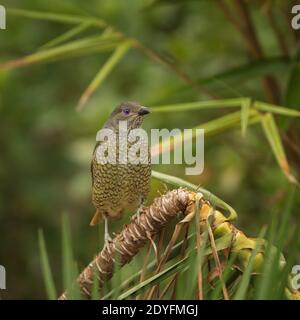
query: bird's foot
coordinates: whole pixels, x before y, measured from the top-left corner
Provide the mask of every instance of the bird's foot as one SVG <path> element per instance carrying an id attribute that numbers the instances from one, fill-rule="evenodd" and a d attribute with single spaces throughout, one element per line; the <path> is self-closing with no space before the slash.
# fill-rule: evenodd
<path id="1" fill-rule="evenodd" d="M 107 247 L 108 246 L 111 241 L 112 243 L 112 239 L 109 233 L 107 231 L 104 236 L 104 247 Z"/>
<path id="2" fill-rule="evenodd" d="M 138 222 L 140 221 L 140 217 L 143 210 L 145 206 L 143 205 L 141 205 L 137 210 L 137 212 L 132 216 L 131 221 L 134 221 L 136 218 Z"/>
<path id="3" fill-rule="evenodd" d="M 103 218 L 105 219 L 105 223 L 104 238 L 105 247 L 108 246 L 109 242 L 113 241 L 112 240 L 108 231 L 108 220 L 106 216 Z"/>

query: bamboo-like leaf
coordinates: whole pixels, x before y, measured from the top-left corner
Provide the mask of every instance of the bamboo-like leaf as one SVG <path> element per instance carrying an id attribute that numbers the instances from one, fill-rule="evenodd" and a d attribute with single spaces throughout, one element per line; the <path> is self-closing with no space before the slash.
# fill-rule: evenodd
<path id="1" fill-rule="evenodd" d="M 70 299 L 79 299 L 79 288 L 77 284 L 78 283 L 74 283 L 74 279 L 76 279 L 78 275 L 76 268 L 76 264 L 73 257 L 71 234 L 69 223 L 66 215 L 63 215 L 62 220 L 62 246 L 63 268 L 63 279 L 64 287 L 68 289 Z"/>
<path id="2" fill-rule="evenodd" d="M 101 36 L 93 36 L 78 40 L 70 42 L 66 44 L 56 47 L 45 50 L 39 51 L 23 58 L 18 59 L 6 62 L 0 66 L 0 67 L 5 68 L 13 68 L 41 62 L 46 62 L 53 59 L 60 58 L 68 57 L 69 54 L 73 54 L 81 50 L 88 50 L 92 48 L 95 49 L 110 50 L 114 48 L 120 43 L 119 36 L 115 34 L 108 38 L 108 39 Z"/>
<path id="3" fill-rule="evenodd" d="M 216 119 L 210 121 L 201 125 L 197 126 L 197 128 L 201 128 L 205 130 L 205 135 L 213 135 L 227 130 L 233 128 L 239 127 L 241 123 L 242 116 L 242 112 L 241 111 L 237 111 Z M 258 113 L 254 110 L 250 109 L 248 118 L 249 116 L 248 124 L 254 124 L 258 122 L 259 122 L 259 117 Z"/>
<path id="4" fill-rule="evenodd" d="M 251 99 L 246 99 L 242 102 L 241 109 L 241 125 L 242 135 L 245 136 L 246 134 L 249 118 L 250 109 L 251 103 Z"/>
<path id="5" fill-rule="evenodd" d="M 197 186 L 180 178 L 169 175 L 159 172 L 152 170 L 152 177 L 164 182 L 170 184 L 180 187 L 186 187 L 192 190 L 197 192 L 201 192 L 206 198 L 208 200 L 215 206 L 217 206 L 226 210 L 230 213 L 229 217 L 226 219 L 231 220 L 232 220 L 236 219 L 237 215 L 236 211 L 229 205 L 225 202 L 213 194 L 209 191 L 199 186 Z"/>
<path id="6" fill-rule="evenodd" d="M 239 66 L 216 75 L 203 79 L 199 80 L 198 84 L 205 85 L 214 85 L 219 83 L 230 82 L 245 81 L 266 75 L 283 71 L 286 71 L 291 64 L 291 62 L 288 58 L 282 57 L 274 57 L 252 62 L 246 65 Z"/>
<path id="7" fill-rule="evenodd" d="M 272 250 L 275 237 L 275 233 L 277 232 L 277 225 L 279 221 L 273 218 L 271 226 L 267 233 L 269 233 L 265 251 L 264 253 L 265 261 L 263 266 L 262 273 L 258 281 L 256 296 L 258 300 L 266 299 L 268 298 L 267 294 L 270 292 L 271 286 L 275 286 L 273 285 L 272 280 L 277 280 L 273 278 L 279 266 L 279 262 L 276 258 L 276 255 L 272 254 Z"/>
<path id="8" fill-rule="evenodd" d="M 294 183 L 298 183 L 295 177 L 291 174 L 289 166 L 281 139 L 276 123 L 272 114 L 268 113 L 269 114 L 261 115 L 261 121 L 265 134 L 270 145 L 272 149 L 274 155 L 277 161 L 283 172 L 290 182 Z"/>
<path id="9" fill-rule="evenodd" d="M 87 16 L 79 16 L 67 14 L 44 12 L 28 10 L 13 8 L 8 8 L 7 10 L 8 14 L 19 16 L 27 18 L 41 20 L 57 22 L 69 24 L 90 23 L 98 27 L 103 27 L 107 26 L 107 25 L 105 21 L 100 19 Z"/>
<path id="10" fill-rule="evenodd" d="M 95 268 L 93 271 L 93 282 L 92 286 L 91 299 L 94 300 L 100 300 L 99 283 L 99 271 Z"/>
<path id="11" fill-rule="evenodd" d="M 242 115 L 241 111 L 237 111 L 210 121 L 192 128 L 192 134 L 184 138 L 184 143 L 187 143 L 196 137 L 198 133 L 196 129 L 204 129 L 205 136 L 212 135 L 240 126 L 241 122 Z M 151 149 L 151 156 L 153 157 L 158 155 L 162 153 L 166 146 L 169 148 L 170 146 L 170 151 L 174 150 L 178 145 L 182 143 L 182 138 L 181 134 L 173 137 L 173 143 L 169 144 L 169 139 L 164 140 L 160 143 L 152 146 Z M 246 127 L 248 123 L 252 125 L 260 121 L 259 114 L 255 110 L 251 109 L 248 116 L 249 120 L 244 120 Z"/>
<path id="12" fill-rule="evenodd" d="M 161 282 L 175 273 L 180 272 L 184 267 L 188 265 L 189 261 L 189 260 L 188 256 L 162 271 L 158 273 L 146 280 L 138 284 L 119 296 L 118 299 L 122 300 L 130 297 L 131 296 L 135 295 L 145 290 L 150 287 L 154 286 L 156 284 Z"/>
<path id="13" fill-rule="evenodd" d="M 151 108 L 152 113 L 153 112 L 174 112 L 194 110 L 207 109 L 211 109 L 233 107 L 240 107 L 243 103 L 248 102 L 248 98 L 234 98 L 234 99 L 212 100 L 204 101 L 200 101 L 188 103 L 183 103 L 168 105 L 158 106 Z"/>
<path id="14" fill-rule="evenodd" d="M 298 110 L 300 109 L 300 97 L 299 93 L 300 81 L 300 48 L 297 53 L 293 62 L 290 74 L 290 76 L 286 92 L 285 100 L 285 104 L 289 107 L 294 108 Z"/>
<path id="15" fill-rule="evenodd" d="M 292 109 L 279 106 L 263 102 L 257 101 L 255 102 L 254 103 L 254 108 L 260 111 L 269 112 L 269 113 L 278 114 L 286 116 L 295 117 L 300 117 L 300 111 Z"/>
<path id="16" fill-rule="evenodd" d="M 140 270 L 128 278 L 120 285 L 120 290 L 126 288 L 131 283 L 133 283 L 139 279 L 141 274 L 142 270 Z M 177 257 L 180 253 L 181 248 L 183 241 L 179 241 L 181 242 L 176 243 L 171 250 L 171 253 L 167 261 L 169 261 Z M 114 288 L 102 298 L 103 300 L 110 299 L 111 299 L 113 295 L 115 296 L 117 290 L 118 292 L 119 288 Z M 150 272 L 151 272 L 156 265 L 158 260 L 154 259 L 149 263 L 147 265 L 146 270 Z M 187 240 L 190 240 L 192 236 L 193 235 L 189 235 Z"/>
<path id="17" fill-rule="evenodd" d="M 39 245 L 40 259 L 43 276 L 43 277 L 45 284 L 47 294 L 49 299 L 52 300 L 56 300 L 57 298 L 57 293 L 56 291 L 54 282 L 53 277 L 50 266 L 44 236 L 43 232 L 40 228 L 38 231 L 38 241 Z"/>
<path id="18" fill-rule="evenodd" d="M 84 31 L 88 29 L 91 25 L 91 23 L 84 22 L 75 27 L 60 35 L 54 39 L 51 40 L 42 46 L 41 46 L 39 50 L 43 50 L 47 49 L 60 45 L 65 42 L 72 39 L 73 38 Z"/>
<path id="19" fill-rule="evenodd" d="M 197 257 L 197 249 L 193 248 L 191 252 L 183 259 L 173 264 L 166 269 L 131 288 L 119 296 L 118 299 L 125 299 L 131 297 L 129 296 L 134 296 L 150 287 L 151 287 L 178 272 L 182 271 L 186 266 L 190 267 L 193 255 L 195 253 Z M 216 247 L 217 251 L 223 250 L 231 246 L 232 240 L 232 235 L 224 235 L 224 236 L 216 240 Z M 201 253 L 201 257 L 206 256 L 212 253 L 211 246 L 204 247 L 205 249 Z M 179 244 L 175 245 L 179 247 Z"/>
<path id="20" fill-rule="evenodd" d="M 239 88 L 240 84 L 248 81 L 252 81 L 257 78 L 261 77 L 265 75 L 276 74 L 280 74 L 287 71 L 291 65 L 291 59 L 284 57 L 273 57 L 255 61 L 245 65 L 239 66 L 229 70 L 227 70 L 218 74 L 197 80 L 197 84 L 203 87 L 210 88 L 211 91 L 214 90 L 218 92 L 223 89 L 228 92 L 240 95 Z M 184 92 L 190 90 L 190 86 L 178 86 L 175 88 L 171 88 L 173 93 L 175 89 L 178 92 Z M 236 82 L 238 86 L 235 85 Z"/>
<path id="21" fill-rule="evenodd" d="M 79 101 L 79 103 L 77 107 L 77 111 L 81 111 L 84 106 L 90 97 L 101 84 L 104 80 L 109 74 L 118 62 L 122 59 L 129 49 L 131 47 L 132 43 L 131 41 L 125 41 L 117 47 L 115 51 L 101 68 L 95 77 L 87 88 L 82 95 Z"/>

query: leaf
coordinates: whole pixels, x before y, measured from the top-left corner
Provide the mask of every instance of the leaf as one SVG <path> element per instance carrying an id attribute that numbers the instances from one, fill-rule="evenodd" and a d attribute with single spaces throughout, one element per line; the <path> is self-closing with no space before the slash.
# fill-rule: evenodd
<path id="1" fill-rule="evenodd" d="M 290 182 L 297 184 L 298 183 L 295 177 L 291 174 L 289 166 L 281 139 L 276 123 L 272 114 L 268 113 L 269 114 L 262 115 L 260 116 L 262 125 L 266 136 L 272 149 L 274 155 L 277 161 L 283 172 Z"/>
<path id="2" fill-rule="evenodd" d="M 0 67 L 8 69 L 42 62 L 46 62 L 53 59 L 61 58 L 65 58 L 69 55 L 83 50 L 87 51 L 92 48 L 92 49 L 103 50 L 110 50 L 116 47 L 120 43 L 118 35 L 114 34 L 109 38 L 103 38 L 102 35 L 98 36 L 93 36 L 78 40 L 70 42 L 66 44 L 45 50 L 39 51 L 23 58 L 18 59 L 6 62 L 0 66 Z"/>
<path id="3" fill-rule="evenodd" d="M 198 83 L 202 85 L 212 85 L 220 83 L 220 84 L 231 81 L 233 82 L 244 81 L 255 78 L 270 74 L 279 72 L 284 71 L 290 66 L 291 62 L 288 58 L 282 57 L 272 57 L 274 58 L 269 58 L 258 61 L 252 62 L 246 65 L 239 66 L 221 73 L 214 76 L 208 77 L 209 78 L 199 80 Z"/>
<path id="4" fill-rule="evenodd" d="M 44 236 L 43 232 L 40 228 L 38 231 L 38 241 L 39 245 L 40 259 L 43 276 L 43 277 L 45 284 L 47 294 L 49 299 L 52 300 L 56 300 L 57 298 L 57 293 L 56 291 L 54 282 L 53 277 L 50 266 Z"/>
<path id="5" fill-rule="evenodd" d="M 202 130 L 201 132 L 196 131 L 199 129 L 204 129 L 205 136 L 212 135 L 225 131 L 232 128 L 238 127 L 241 123 L 242 113 L 241 111 L 237 111 L 207 122 L 192 128 L 192 134 L 185 136 L 183 142 L 187 143 L 193 139 L 199 134 L 202 134 Z M 166 149 L 172 152 L 180 144 L 182 144 L 182 137 L 181 132 L 180 134 L 172 136 L 172 143 L 170 143 L 169 138 L 167 138 L 161 142 L 156 144 L 151 147 L 151 156 L 154 157 L 162 153 Z M 248 123 L 254 124 L 260 121 L 258 113 L 254 110 L 250 110 L 248 114 L 243 116 L 248 118 L 244 120 L 245 124 L 246 127 Z"/>
<path id="6" fill-rule="evenodd" d="M 199 101 L 188 103 L 183 103 L 168 105 L 158 106 L 151 108 L 152 113 L 153 112 L 174 112 L 194 110 L 207 109 L 226 107 L 240 107 L 245 101 L 245 99 L 248 101 L 248 98 L 234 98 L 235 99 L 213 100 L 203 101 Z"/>
<path id="7" fill-rule="evenodd" d="M 175 263 L 166 269 L 142 282 L 131 288 L 119 296 L 117 299 L 125 299 L 137 294 L 156 284 L 161 282 L 175 273 L 179 272 L 185 268 L 186 266 L 190 266 L 193 256 L 190 251 L 190 254 L 185 258 Z M 227 234 L 220 238 L 216 240 L 216 245 L 217 251 L 223 250 L 231 246 L 232 240 L 232 235 Z M 205 249 L 201 254 L 201 256 L 205 256 L 210 255 L 212 251 L 210 246 L 204 247 Z M 197 249 L 193 248 L 191 252 L 197 254 Z"/>
<path id="8" fill-rule="evenodd" d="M 244 99 L 241 106 L 241 125 L 242 135 L 245 136 L 246 134 L 249 118 L 251 102 L 251 99 Z"/>
<path id="9" fill-rule="evenodd" d="M 294 117 L 300 117 L 300 111 L 283 107 L 267 103 L 263 102 L 256 101 L 255 103 L 254 101 L 254 108 L 260 111 L 268 112 L 270 113 L 277 114 Z"/>
<path id="10" fill-rule="evenodd" d="M 237 215 L 236 211 L 229 205 L 225 202 L 213 194 L 209 191 L 205 189 L 195 185 L 180 178 L 169 175 L 159 172 L 152 170 L 152 177 L 153 177 L 166 183 L 174 185 L 180 187 L 186 187 L 196 192 L 199 192 L 203 194 L 206 198 L 208 200 L 215 206 L 217 206 L 226 210 L 230 213 L 229 217 L 226 219 L 231 220 L 232 220 L 236 219 Z"/>
<path id="11" fill-rule="evenodd" d="M 185 258 L 172 265 L 171 266 L 146 280 L 136 285 L 128 290 L 124 293 L 119 296 L 118 299 L 122 300 L 128 298 L 133 295 L 135 295 L 144 290 L 156 284 L 161 282 L 165 279 L 178 272 L 188 265 L 189 259 L 188 257 Z"/>
<path id="12" fill-rule="evenodd" d="M 293 62 L 287 87 L 286 92 L 285 101 L 285 105 L 294 109 L 300 110 L 300 96 L 299 92 L 300 84 L 300 50 L 299 50 L 295 57 L 294 61 Z"/>
<path id="13" fill-rule="evenodd" d="M 236 82 L 239 85 L 251 80 L 271 74 L 281 74 L 282 72 L 286 72 L 291 64 L 291 59 L 284 57 L 273 57 L 271 58 L 267 58 L 259 61 L 255 61 L 245 65 L 239 66 L 212 76 L 205 78 L 197 80 L 197 84 L 202 87 L 212 88 L 210 90 L 218 90 L 218 92 L 223 88 L 227 91 L 234 94 L 239 96 L 242 95 L 239 91 L 235 85 Z M 190 90 L 189 86 L 178 86 L 172 89 L 172 94 L 175 90 L 178 92 L 184 92 Z"/>
<path id="14" fill-rule="evenodd" d="M 43 50 L 51 48 L 61 44 L 71 39 L 82 32 L 89 28 L 91 25 L 91 23 L 88 23 L 84 22 L 62 34 L 48 42 L 42 46 L 41 46 L 39 50 Z"/>
<path id="15" fill-rule="evenodd" d="M 117 63 L 122 59 L 129 49 L 131 47 L 132 43 L 131 41 L 125 41 L 117 47 L 113 54 L 110 57 L 101 68 L 95 77 L 87 88 L 82 95 L 79 101 L 79 103 L 77 107 L 77 111 L 81 111 L 84 106 L 90 97 L 101 84 L 110 73 Z"/>
<path id="16" fill-rule="evenodd" d="M 141 270 L 128 277 L 120 286 L 120 288 L 114 288 L 107 294 L 102 298 L 104 300 L 111 299 L 113 295 L 116 295 L 116 292 L 127 287 L 132 283 L 139 280 L 142 270 Z M 169 261 L 180 254 L 183 241 L 179 241 L 181 242 L 176 243 L 171 250 L 171 253 L 167 261 Z M 152 271 L 154 267 L 155 267 L 157 263 L 157 262 L 156 258 L 149 263 L 147 265 L 146 270 L 148 271 Z M 188 235 L 188 239 L 189 241 L 192 236 L 191 234 L 189 237 Z"/>
<path id="17" fill-rule="evenodd" d="M 42 20 L 57 22 L 65 23 L 69 24 L 90 23 L 98 27 L 103 27 L 107 26 L 106 22 L 103 20 L 87 16 L 79 16 L 66 14 L 46 12 L 27 10 L 12 8 L 8 8 L 7 10 L 8 14 L 25 17 L 26 18 Z"/>
<path id="18" fill-rule="evenodd" d="M 74 279 L 76 279 L 78 275 L 77 268 L 76 264 L 73 257 L 72 243 L 71 234 L 69 223 L 66 215 L 63 215 L 62 220 L 62 246 L 63 268 L 63 280 L 64 288 L 67 288 L 70 299 L 79 299 L 79 288 L 77 284 L 78 283 L 74 283 Z"/>
<path id="19" fill-rule="evenodd" d="M 233 128 L 237 127 L 241 125 L 242 113 L 241 111 L 237 111 L 216 119 L 212 120 L 208 122 L 198 126 L 197 128 L 201 128 L 205 130 L 205 135 L 211 135 L 219 133 L 227 130 Z M 247 120 L 249 116 L 249 120 L 243 125 L 254 124 L 258 122 L 259 122 L 259 118 L 258 113 L 254 110 L 251 109 L 247 118 Z"/>

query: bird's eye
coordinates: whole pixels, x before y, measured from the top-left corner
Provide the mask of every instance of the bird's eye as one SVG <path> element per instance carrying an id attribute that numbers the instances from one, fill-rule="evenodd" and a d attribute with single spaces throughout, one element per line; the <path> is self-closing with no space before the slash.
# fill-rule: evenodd
<path id="1" fill-rule="evenodd" d="M 126 108 L 122 110 L 123 112 L 123 114 L 128 115 L 130 114 L 130 109 L 128 108 Z"/>

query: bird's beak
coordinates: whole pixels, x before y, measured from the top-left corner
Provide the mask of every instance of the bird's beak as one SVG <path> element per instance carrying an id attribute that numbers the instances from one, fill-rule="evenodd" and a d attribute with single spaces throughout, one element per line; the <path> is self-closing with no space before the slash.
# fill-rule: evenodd
<path id="1" fill-rule="evenodd" d="M 149 114 L 150 112 L 149 108 L 143 106 L 143 108 L 142 106 L 138 112 L 139 115 L 142 116 Z"/>

